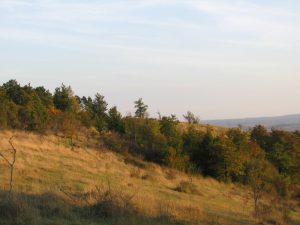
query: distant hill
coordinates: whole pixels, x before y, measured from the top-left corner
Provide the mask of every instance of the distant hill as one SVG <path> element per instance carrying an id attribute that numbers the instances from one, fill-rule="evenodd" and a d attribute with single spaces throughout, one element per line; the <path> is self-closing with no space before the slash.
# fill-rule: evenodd
<path id="1" fill-rule="evenodd" d="M 290 131 L 300 130 L 300 114 L 296 114 L 294 115 L 288 115 L 272 117 L 263 117 L 251 118 L 235 119 L 215 120 L 211 120 L 201 121 L 203 122 L 212 125 L 214 125 L 226 127 L 236 127 L 240 125 L 245 128 L 250 127 L 252 127 L 259 124 L 263 125 L 269 129 L 275 128 L 278 129 L 282 129 Z"/>

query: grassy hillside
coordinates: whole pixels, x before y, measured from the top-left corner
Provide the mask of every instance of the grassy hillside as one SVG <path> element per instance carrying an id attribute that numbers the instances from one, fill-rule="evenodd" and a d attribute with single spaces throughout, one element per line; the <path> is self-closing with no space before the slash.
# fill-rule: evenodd
<path id="1" fill-rule="evenodd" d="M 35 224 L 167 224 L 257 224 L 252 215 L 253 205 L 250 193 L 245 187 L 228 184 L 220 183 L 213 179 L 190 176 L 183 173 L 166 168 L 150 163 L 146 163 L 135 158 L 114 153 L 100 147 L 96 140 L 87 140 L 82 137 L 78 143 L 78 147 L 71 149 L 66 139 L 52 135 L 42 136 L 30 133 L 7 131 L 1 131 L 0 136 L 0 150 L 9 157 L 8 150 L 10 146 L 8 142 L 10 137 L 14 136 L 13 143 L 17 151 L 17 155 L 14 173 L 13 190 L 18 201 L 29 200 L 29 214 L 37 214 Z M 115 198 L 125 202 L 124 197 L 130 204 L 112 211 L 116 215 L 106 216 L 89 216 L 96 198 L 84 197 L 96 191 L 103 193 L 114 193 Z M 0 159 L 0 177 L 2 190 L 7 190 L 9 185 L 9 170 L 4 160 Z M 133 213 L 124 220 L 123 216 L 119 217 L 126 207 L 130 209 L 134 207 Z M 42 201 L 46 205 L 44 209 L 38 208 Z M 299 213 L 294 213 L 294 219 L 300 219 Z M 45 215 L 44 211 L 49 211 L 50 215 Z M 0 212 L 0 220 L 4 218 Z M 1 197 L 6 193 L 2 192 Z"/>

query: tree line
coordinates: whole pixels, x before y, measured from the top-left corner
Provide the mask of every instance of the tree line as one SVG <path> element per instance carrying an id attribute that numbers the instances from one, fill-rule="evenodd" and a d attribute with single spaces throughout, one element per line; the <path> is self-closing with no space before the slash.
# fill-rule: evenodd
<path id="1" fill-rule="evenodd" d="M 113 150 L 121 152 L 126 150 L 147 160 L 181 170 L 209 176 L 225 182 L 235 182 L 250 185 L 255 193 L 259 196 L 260 191 L 274 192 L 283 197 L 292 195 L 300 197 L 299 191 L 300 175 L 300 132 L 289 132 L 281 130 L 268 130 L 264 127 L 259 125 L 248 131 L 243 131 L 239 128 L 228 129 L 225 133 L 216 135 L 209 129 L 204 132 L 196 128 L 200 120 L 189 111 L 184 117 L 190 125 L 185 129 L 181 129 L 176 115 L 164 116 L 159 115 L 159 118 L 149 118 L 147 111 L 148 107 L 141 98 L 134 102 L 135 110 L 134 116 L 122 116 L 116 106 L 109 108 L 104 96 L 98 93 L 93 98 L 88 96 L 80 97 L 74 94 L 70 86 L 61 85 L 52 93 L 42 86 L 33 87 L 29 84 L 22 86 L 15 80 L 11 80 L 0 86 L 0 128 L 5 129 L 9 128 L 40 132 L 52 131 L 61 133 L 69 137 L 74 137 L 80 129 L 96 129 L 99 135 L 108 137 L 107 142 Z"/>

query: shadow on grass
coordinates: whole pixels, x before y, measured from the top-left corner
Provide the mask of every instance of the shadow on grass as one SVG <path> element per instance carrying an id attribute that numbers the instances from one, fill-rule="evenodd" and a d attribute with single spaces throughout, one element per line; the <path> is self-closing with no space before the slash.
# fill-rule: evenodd
<path id="1" fill-rule="evenodd" d="M 72 204 L 57 195 L 51 193 L 47 193 L 39 195 L 31 195 L 20 193 L 14 193 L 10 198 L 7 192 L 3 191 L 0 191 L 0 224 L 11 225 L 82 225 L 92 224 L 95 225 L 152 225 L 183 225 L 185 224 L 174 220 L 167 215 L 161 215 L 155 218 L 146 216 L 136 210 L 133 205 L 121 204 L 109 194 L 105 195 L 106 197 L 101 199 L 93 204 L 88 204 L 85 206 L 80 206 L 76 204 Z"/>

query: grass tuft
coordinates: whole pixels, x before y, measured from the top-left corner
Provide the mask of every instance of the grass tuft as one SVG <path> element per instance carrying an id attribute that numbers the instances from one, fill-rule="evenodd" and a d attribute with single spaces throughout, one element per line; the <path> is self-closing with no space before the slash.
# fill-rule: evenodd
<path id="1" fill-rule="evenodd" d="M 197 189 L 196 185 L 195 185 L 192 183 L 188 181 L 181 181 L 175 189 L 176 191 L 185 193 L 190 194 L 199 194 L 198 190 Z"/>

